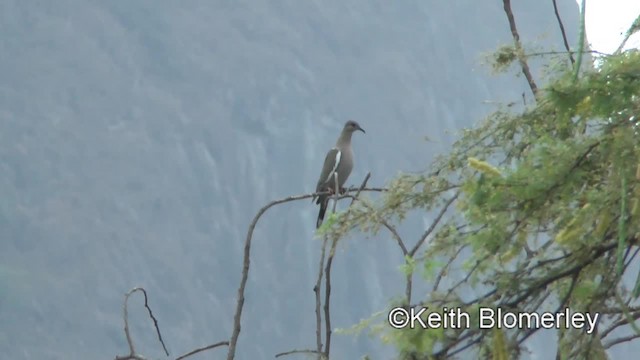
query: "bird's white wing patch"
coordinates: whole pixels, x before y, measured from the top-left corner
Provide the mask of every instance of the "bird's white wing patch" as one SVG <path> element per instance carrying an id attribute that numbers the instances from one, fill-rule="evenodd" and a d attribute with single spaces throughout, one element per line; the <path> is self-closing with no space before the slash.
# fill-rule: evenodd
<path id="1" fill-rule="evenodd" d="M 336 154 L 334 165 L 331 171 L 328 175 L 327 180 L 326 178 L 325 183 L 330 181 L 331 178 L 337 170 L 338 167 L 341 159 L 341 151 L 338 150 Z"/>

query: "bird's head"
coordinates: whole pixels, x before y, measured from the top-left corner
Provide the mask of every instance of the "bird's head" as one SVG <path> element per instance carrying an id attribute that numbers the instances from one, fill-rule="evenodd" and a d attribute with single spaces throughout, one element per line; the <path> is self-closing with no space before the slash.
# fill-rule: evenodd
<path id="1" fill-rule="evenodd" d="M 345 123 L 344 130 L 348 132 L 352 133 L 356 131 L 361 131 L 364 133 L 366 133 L 364 129 L 355 121 L 354 120 L 350 120 Z"/>

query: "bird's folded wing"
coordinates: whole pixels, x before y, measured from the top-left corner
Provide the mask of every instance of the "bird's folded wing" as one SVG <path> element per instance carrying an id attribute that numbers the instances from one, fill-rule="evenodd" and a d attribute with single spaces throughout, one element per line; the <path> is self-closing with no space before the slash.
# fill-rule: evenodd
<path id="1" fill-rule="evenodd" d="M 336 148 L 332 148 L 327 154 L 325 158 L 324 164 L 318 181 L 316 191 L 322 191 L 324 186 L 329 185 L 328 182 L 332 180 L 331 175 L 337 170 L 342 154 L 340 150 Z"/>

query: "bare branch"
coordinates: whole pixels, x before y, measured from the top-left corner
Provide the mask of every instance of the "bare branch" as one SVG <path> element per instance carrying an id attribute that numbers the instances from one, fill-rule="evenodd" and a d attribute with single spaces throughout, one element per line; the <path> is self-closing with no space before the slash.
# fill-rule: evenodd
<path id="1" fill-rule="evenodd" d="M 541 52 L 534 52 L 525 54 L 526 57 L 543 56 L 548 55 L 552 55 L 567 54 L 567 52 L 565 51 L 545 51 Z M 607 53 L 595 50 L 585 50 L 580 52 L 581 53 L 584 54 L 594 54 L 604 56 L 611 56 L 612 54 Z M 571 55 L 576 54 L 580 53 L 576 51 L 572 51 L 568 53 Z"/>
<path id="2" fill-rule="evenodd" d="M 315 294 L 316 331 L 316 346 L 317 348 L 315 353 L 323 354 L 322 333 L 322 321 L 321 310 L 322 304 L 321 299 L 320 288 L 323 277 L 323 268 L 328 238 L 325 234 L 323 241 L 319 265 L 318 276 L 313 290 Z M 357 190 L 355 196 L 345 195 L 338 196 L 339 192 L 337 180 L 337 175 L 335 183 L 336 188 L 334 192 L 334 202 L 332 210 L 335 214 L 335 209 L 337 204 L 337 200 L 347 196 L 352 198 L 351 205 L 355 202 L 359 195 L 365 188 L 367 182 L 371 175 L 370 171 L 366 176 L 361 185 Z M 329 312 L 326 308 L 324 312 Z M 352 187 L 349 191 L 353 191 Z"/>
<path id="3" fill-rule="evenodd" d="M 408 255 L 408 251 L 405 245 L 396 228 L 390 224 L 384 219 L 380 219 L 381 222 L 384 227 L 388 229 L 392 236 L 396 241 L 402 252 L 404 256 Z"/>
<path id="4" fill-rule="evenodd" d="M 375 220 L 379 221 L 391 234 L 394 239 L 398 244 L 401 250 L 403 255 L 408 255 L 408 251 L 405 244 L 396 228 L 383 218 L 380 218 Z M 374 209 L 369 205 L 363 202 L 361 202 L 368 210 L 373 211 Z M 352 200 L 351 205 L 357 200 L 357 193 L 356 196 L 351 196 Z M 366 182 L 366 177 L 365 180 Z"/>
<path id="5" fill-rule="evenodd" d="M 166 355 L 169 355 L 161 334 L 159 327 L 158 322 L 148 304 L 148 297 L 145 289 L 141 287 L 136 287 L 127 292 L 124 299 L 123 306 L 123 310 L 124 330 L 130 353 L 126 356 L 116 356 L 116 360 L 136 359 L 139 360 L 144 359 L 144 357 L 140 355 L 136 354 L 133 343 L 130 333 L 128 321 L 128 300 L 131 295 L 136 292 L 142 292 L 144 296 L 144 305 L 148 312 L 150 317 L 153 321 L 159 340 L 162 345 Z"/>
<path id="6" fill-rule="evenodd" d="M 404 242 L 398 232 L 396 228 L 383 218 L 379 218 L 381 219 L 377 219 L 391 234 L 396 241 L 402 252 L 405 257 L 409 254 Z M 407 274 L 406 279 L 406 286 L 405 293 L 408 305 L 411 301 L 412 283 L 412 274 Z M 368 173 L 363 182 L 360 188 L 364 188 L 369 177 L 371 173 Z M 359 193 L 352 197 L 351 205 L 357 200 Z M 365 205 L 369 210 L 373 210 L 369 205 L 365 204 Z"/>
<path id="7" fill-rule="evenodd" d="M 337 238 L 333 239 L 325 270 L 325 300 L 324 304 L 325 324 L 325 340 L 326 344 L 325 346 L 324 353 L 327 358 L 329 357 L 331 336 L 332 330 L 331 326 L 330 309 L 331 280 L 331 268 L 337 244 Z"/>
<path id="8" fill-rule="evenodd" d="M 572 65 L 575 63 L 575 59 L 573 57 L 567 37 L 560 14 L 558 9 L 556 0 L 552 0 L 555 15 L 558 22 L 562 37 L 564 45 L 566 49 L 569 56 L 570 61 Z"/>
<path id="9" fill-rule="evenodd" d="M 254 217 L 248 229 L 245 241 L 242 272 L 240 284 L 238 290 L 238 296 L 234 318 L 234 324 L 231 338 L 229 344 L 229 348 L 227 356 L 227 360 L 233 360 L 235 356 L 236 347 L 241 329 L 241 319 L 244 302 L 244 296 L 250 265 L 250 250 L 253 233 L 258 221 L 264 213 L 272 207 L 279 204 L 315 197 L 319 195 L 327 194 L 327 192 L 321 192 L 317 193 L 297 195 L 273 201 L 262 207 Z M 365 188 L 358 191 L 372 191 L 376 192 L 387 191 L 383 188 L 375 188 L 367 189 Z M 356 191 L 353 189 L 347 189 L 347 192 Z"/>
<path id="10" fill-rule="evenodd" d="M 144 305 L 145 307 L 148 311 L 149 315 L 153 321 L 158 337 L 159 341 L 162 345 L 164 351 L 167 356 L 169 356 L 169 353 L 166 347 L 161 334 L 160 331 L 157 319 L 156 319 L 151 310 L 148 304 L 148 299 L 146 291 L 144 288 L 140 288 L 144 295 L 144 299 L 145 301 Z"/>
<path id="11" fill-rule="evenodd" d="M 565 277 L 574 275 L 581 272 L 583 268 L 587 266 L 604 254 L 617 246 L 617 242 L 601 246 L 597 249 L 594 249 L 594 253 L 586 260 L 563 271 L 558 272 L 540 281 L 536 284 L 528 288 L 519 296 L 513 300 L 504 303 L 511 308 L 517 308 L 517 305 L 532 294 L 545 288 L 550 284 Z"/>
<path id="12" fill-rule="evenodd" d="M 135 354 L 132 355 L 118 356 L 117 355 L 115 359 L 118 360 L 147 360 L 143 356 Z"/>
<path id="13" fill-rule="evenodd" d="M 357 191 L 352 200 L 350 204 L 350 206 L 357 200 L 360 194 L 365 188 L 368 181 L 372 173 L 368 172 L 360 186 L 359 186 Z"/>
<path id="14" fill-rule="evenodd" d="M 635 334 L 627 336 L 618 338 L 617 338 L 608 342 L 602 346 L 604 349 L 608 349 L 612 347 L 621 343 L 627 342 L 640 338 L 640 334 Z"/>
<path id="15" fill-rule="evenodd" d="M 330 306 L 331 280 L 331 267 L 337 244 L 338 238 L 334 236 L 325 269 L 325 300 L 324 304 L 325 326 L 325 338 L 324 357 L 329 358 L 331 338 L 332 329 L 331 329 Z M 338 176 L 337 171 L 335 174 L 335 197 L 332 212 L 335 214 L 337 202 L 337 197 L 339 193 Z M 369 173 L 363 183 L 365 184 L 369 177 Z M 356 200 L 352 199 L 352 203 Z M 325 234 L 325 239 L 328 237 Z"/>
<path id="16" fill-rule="evenodd" d="M 532 327 L 532 328 L 526 331 L 524 335 L 519 339 L 517 340 L 519 344 L 523 343 L 528 338 L 539 330 L 540 329 L 536 327 Z M 544 293 L 540 298 L 540 300 L 536 304 L 531 307 L 534 309 L 539 309 L 546 300 L 550 295 L 551 294 L 549 290 L 548 290 L 544 292 Z M 569 295 L 573 290 L 571 289 L 561 304 L 556 311 L 556 313 L 560 312 L 559 308 L 562 308 L 564 303 L 566 303 L 567 300 Z M 574 281 L 571 286 L 575 285 Z"/>
<path id="17" fill-rule="evenodd" d="M 280 353 L 275 355 L 276 358 L 283 356 L 295 354 L 318 354 L 321 360 L 322 359 L 327 359 L 325 355 L 321 351 L 311 350 L 292 350 L 286 352 Z"/>
<path id="18" fill-rule="evenodd" d="M 421 238 L 409 252 L 409 256 L 413 257 L 422 245 L 426 240 L 427 238 L 433 231 L 442 218 L 445 213 L 448 209 L 451 204 L 456 200 L 459 195 L 459 192 L 456 193 L 452 198 L 447 201 L 428 229 L 424 233 Z"/>
<path id="19" fill-rule="evenodd" d="M 175 360 L 181 360 L 195 354 L 221 346 L 228 346 L 230 342 L 226 341 L 222 341 L 208 346 L 196 349 L 176 358 Z"/>
<path id="20" fill-rule="evenodd" d="M 600 333 L 600 338 L 604 338 L 607 336 L 616 329 L 622 326 L 629 324 L 633 321 L 640 319 L 640 312 L 638 312 L 628 317 L 624 317 L 611 325 L 610 327 Z M 621 309 L 621 314 L 625 311 Z"/>
<path id="21" fill-rule="evenodd" d="M 518 57 L 519 62 L 523 73 L 535 98 L 537 99 L 537 95 L 538 89 L 525 58 L 522 46 L 512 10 L 510 0 L 503 0 L 503 4 L 504 10 L 507 16 L 514 43 Z"/>
<path id="22" fill-rule="evenodd" d="M 315 294 L 315 302 L 316 324 L 316 340 L 317 352 L 322 353 L 322 337 L 321 328 L 322 324 L 321 309 L 321 302 L 320 289 L 322 281 L 323 275 L 323 269 L 327 242 L 328 238 L 326 235 L 323 240 L 319 265 L 319 268 L 317 280 L 313 290 Z"/>
<path id="23" fill-rule="evenodd" d="M 436 280 L 433 287 L 433 292 L 436 292 L 443 277 L 453 262 L 459 255 L 462 251 L 463 249 L 467 247 L 466 243 L 465 245 L 459 247 L 459 249 L 451 256 L 449 260 L 437 275 Z"/>

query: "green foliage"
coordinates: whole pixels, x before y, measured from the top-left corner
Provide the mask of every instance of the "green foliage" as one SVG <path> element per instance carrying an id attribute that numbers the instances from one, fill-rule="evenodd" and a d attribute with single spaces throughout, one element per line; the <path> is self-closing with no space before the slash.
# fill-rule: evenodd
<path id="1" fill-rule="evenodd" d="M 415 259 L 408 255 L 406 255 L 405 258 L 405 263 L 399 266 L 402 273 L 406 275 L 410 275 L 413 274 L 415 269 L 416 263 Z"/>
<path id="2" fill-rule="evenodd" d="M 432 279 L 436 275 L 436 271 L 443 268 L 446 264 L 443 262 L 436 259 L 431 259 L 423 261 L 422 277 L 425 279 Z M 415 265 L 415 259 L 414 261 L 414 267 Z"/>
<path id="3" fill-rule="evenodd" d="M 334 226 L 334 225 L 337 221 L 341 213 L 339 212 L 330 212 L 325 218 L 322 223 L 318 229 L 316 229 L 316 235 L 320 237 L 328 232 L 330 228 Z"/>
<path id="4" fill-rule="evenodd" d="M 362 320 L 349 328 L 338 328 L 334 330 L 334 333 L 342 335 L 358 335 L 367 330 L 376 335 L 380 333 L 383 328 L 380 324 L 382 323 L 382 319 L 387 317 L 387 313 L 383 311 L 375 313 L 369 317 Z"/>
<path id="5" fill-rule="evenodd" d="M 412 273 L 422 260 L 423 280 L 432 285 L 434 278 L 451 278 L 447 289 L 436 288 L 418 301 L 436 308 L 461 306 L 475 316 L 480 305 L 505 308 L 525 312 L 558 311 L 568 306 L 571 310 L 615 314 L 630 313 L 640 292 L 640 273 L 634 288 L 628 289 L 621 281 L 640 244 L 640 185 L 640 134 L 637 127 L 640 110 L 640 51 L 629 51 L 603 58 L 599 67 L 582 73 L 576 78 L 572 67 L 558 74 L 539 94 L 536 104 L 519 113 L 501 108 L 473 129 L 465 129 L 449 154 L 437 158 L 428 174 L 401 174 L 389 184 L 389 191 L 378 201 L 365 200 L 345 213 L 327 233 L 341 237 L 356 227 L 376 235 L 382 222 L 401 223 L 411 211 L 427 212 L 439 221 L 426 247 L 400 266 L 405 274 Z M 401 355 L 444 356 L 467 345 L 483 357 L 498 359 L 518 358 L 522 346 L 519 342 L 526 330 L 517 329 L 492 332 L 473 328 L 457 330 L 388 330 L 381 335 L 383 340 L 395 344 Z M 566 328 L 559 333 L 559 357 L 580 358 L 588 353 L 603 359 L 612 337 L 603 324 L 597 336 Z M 496 55 L 496 64 L 506 65 L 518 57 L 512 48 L 504 47 Z M 455 213 L 442 219 L 434 215 L 450 202 Z M 474 299 L 460 300 L 470 290 L 479 296 Z M 621 302 L 614 301 L 616 296 L 623 297 Z"/>
<path id="6" fill-rule="evenodd" d="M 516 50 L 513 45 L 502 45 L 498 50 L 494 52 L 492 59 L 492 67 L 495 72 L 502 72 L 509 68 L 514 61 L 517 60 L 518 55 Z"/>

